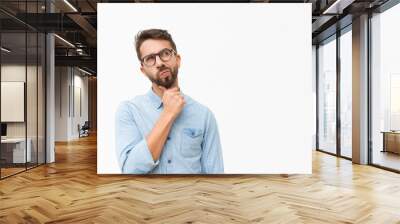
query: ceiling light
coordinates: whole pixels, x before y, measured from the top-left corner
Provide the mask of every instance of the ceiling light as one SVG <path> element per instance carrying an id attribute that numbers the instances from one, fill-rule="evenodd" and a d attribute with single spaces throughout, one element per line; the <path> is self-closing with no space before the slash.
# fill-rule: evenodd
<path id="1" fill-rule="evenodd" d="M 3 51 L 7 53 L 10 53 L 12 51 L 4 47 L 1 47 L 1 49 L 0 47 L 1 51 Z"/>
<path id="2" fill-rule="evenodd" d="M 62 41 L 68 45 L 74 48 L 75 48 L 75 45 L 74 45 L 65 39 L 60 36 L 56 34 L 53 35 L 55 36 Z"/>
<path id="3" fill-rule="evenodd" d="M 87 71 L 82 69 L 78 67 L 78 71 L 79 70 L 84 73 L 90 75 L 88 76 L 92 76 L 92 74 Z"/>
<path id="4" fill-rule="evenodd" d="M 356 0 L 337 0 L 325 10 L 324 11 L 322 14 L 339 14 L 343 13 L 343 9 L 344 9 L 354 2 Z"/>
<path id="5" fill-rule="evenodd" d="M 78 12 L 78 10 L 69 2 L 67 1 L 69 0 L 64 0 L 64 1 L 73 11 Z"/>

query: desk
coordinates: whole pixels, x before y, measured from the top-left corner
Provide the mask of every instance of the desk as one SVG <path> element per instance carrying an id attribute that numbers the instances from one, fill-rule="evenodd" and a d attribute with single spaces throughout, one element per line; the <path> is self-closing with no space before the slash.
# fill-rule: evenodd
<path id="1" fill-rule="evenodd" d="M 383 148 L 382 152 L 390 152 L 400 154 L 400 131 L 395 131 L 397 132 L 391 131 L 384 131 L 380 133 L 383 133 Z"/>
<path id="2" fill-rule="evenodd" d="M 27 142 L 26 153 L 25 155 L 25 138 L 7 138 L 5 139 L 1 139 L 1 150 L 2 150 L 1 154 L 3 158 L 1 159 L 5 159 L 7 164 L 8 163 L 20 163 L 31 162 L 31 146 L 32 142 L 30 138 L 27 138 Z"/>

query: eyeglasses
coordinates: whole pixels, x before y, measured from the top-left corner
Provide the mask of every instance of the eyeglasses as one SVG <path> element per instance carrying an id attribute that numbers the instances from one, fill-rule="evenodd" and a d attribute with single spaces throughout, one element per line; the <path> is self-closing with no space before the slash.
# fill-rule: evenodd
<path id="1" fill-rule="evenodd" d="M 176 54 L 176 53 L 173 49 L 165 48 L 158 53 L 148 55 L 142 58 L 141 61 L 143 64 L 149 67 L 154 66 L 156 62 L 156 56 L 158 55 L 160 59 L 164 62 L 165 62 L 169 61 L 172 57 L 172 56 Z"/>

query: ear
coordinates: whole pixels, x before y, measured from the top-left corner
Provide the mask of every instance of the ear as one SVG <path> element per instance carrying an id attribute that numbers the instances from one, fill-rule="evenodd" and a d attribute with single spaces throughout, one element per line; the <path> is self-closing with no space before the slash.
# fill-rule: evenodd
<path id="1" fill-rule="evenodd" d="M 176 56 L 176 60 L 178 67 L 180 67 L 181 59 L 181 58 L 180 54 L 177 54 Z"/>
<path id="2" fill-rule="evenodd" d="M 144 74 L 145 74 L 144 69 L 142 64 L 140 67 L 141 72 Z"/>

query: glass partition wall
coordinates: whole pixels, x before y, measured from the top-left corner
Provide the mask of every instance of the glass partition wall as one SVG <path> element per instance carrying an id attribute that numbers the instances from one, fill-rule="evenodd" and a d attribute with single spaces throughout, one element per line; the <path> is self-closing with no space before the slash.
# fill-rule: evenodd
<path id="1" fill-rule="evenodd" d="M 0 177 L 1 179 L 37 166 L 41 164 L 45 163 L 45 59 L 45 34 L 28 25 L 16 19 L 13 15 L 0 10 L 0 44 L 1 48 L 0 65 L 0 79 L 1 83 L 0 90 L 1 95 L 0 100 L 1 139 L 0 150 Z M 35 13 L 43 10 L 43 1 L 19 1 L 17 16 L 24 12 Z M 4 4 L 10 4 L 10 2 L 2 2 L 0 8 Z"/>
<path id="2" fill-rule="evenodd" d="M 352 38 L 351 25 L 342 31 L 342 35 L 340 37 L 339 61 L 340 67 L 340 131 L 340 145 L 341 143 L 340 152 L 341 156 L 349 158 L 352 158 Z"/>
<path id="3" fill-rule="evenodd" d="M 351 24 L 317 45 L 317 93 L 318 97 L 317 104 L 317 122 L 318 126 L 317 131 L 317 150 L 349 159 L 352 157 L 352 150 L 351 146 L 352 138 L 352 82 L 352 45 Z"/>
<path id="4" fill-rule="evenodd" d="M 369 68 L 368 91 L 369 109 L 368 129 L 369 141 L 368 164 L 400 173 L 400 65 L 398 61 L 400 57 L 400 34 L 397 29 L 400 21 L 400 4 L 388 2 L 387 6 L 383 5 L 372 13 L 369 19 L 369 29 L 368 33 L 369 45 Z M 352 159 L 352 39 L 351 24 L 317 45 L 317 141 L 317 150 L 349 159 Z"/>
<path id="5" fill-rule="evenodd" d="M 400 55 L 400 34 L 398 31 L 398 26 L 400 22 L 400 3 L 381 13 L 373 14 L 371 21 L 371 62 L 370 95 L 370 119 L 371 123 L 370 128 L 371 147 L 370 152 L 370 163 L 380 167 L 400 172 L 400 65 L 399 61 Z"/>
<path id="6" fill-rule="evenodd" d="M 336 85 L 337 76 L 336 71 L 336 37 L 334 36 L 319 45 L 317 52 L 318 56 L 318 89 L 318 149 L 334 154 L 336 154 L 336 131 L 337 133 L 336 124 Z"/>

